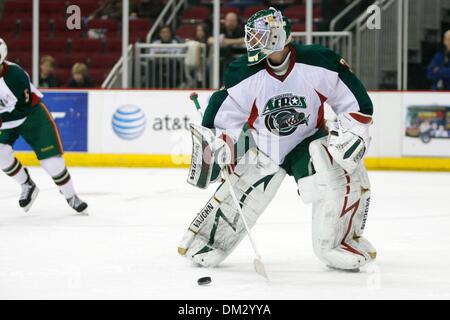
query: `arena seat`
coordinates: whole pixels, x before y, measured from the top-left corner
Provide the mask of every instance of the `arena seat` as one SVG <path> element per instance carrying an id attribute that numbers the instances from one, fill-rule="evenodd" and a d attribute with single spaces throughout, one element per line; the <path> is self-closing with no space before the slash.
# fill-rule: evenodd
<path id="1" fill-rule="evenodd" d="M 55 59 L 57 68 L 71 68 L 75 63 L 80 62 L 87 63 L 87 57 L 85 53 L 63 53 L 60 52 L 56 53 L 48 53 Z"/>
<path id="2" fill-rule="evenodd" d="M 26 0 L 16 0 L 14 1 L 10 0 L 5 2 L 4 7 L 4 12 L 5 12 L 10 16 L 15 16 L 19 15 L 22 16 L 27 15 L 31 18 L 32 6 L 32 1 Z"/>
<path id="3" fill-rule="evenodd" d="M 93 54 L 88 58 L 89 66 L 90 68 L 103 69 L 108 69 L 108 67 L 113 66 L 118 60 L 120 56 L 118 52 L 114 54 Z"/>
<path id="4" fill-rule="evenodd" d="M 31 55 L 27 52 L 17 51 L 16 50 L 8 52 L 8 56 L 7 60 L 18 64 L 22 66 L 22 68 L 23 68 L 29 72 L 30 71 L 31 71 L 32 60 L 31 59 Z"/>
<path id="5" fill-rule="evenodd" d="M 61 68 L 57 67 L 55 70 L 55 76 L 56 78 L 59 83 L 60 87 L 67 87 L 69 81 L 71 77 L 71 68 Z"/>
<path id="6" fill-rule="evenodd" d="M 182 23 L 196 23 L 201 22 L 210 18 L 210 11 L 208 7 L 204 6 L 193 6 L 188 8 L 182 13 L 181 19 Z"/>
<path id="7" fill-rule="evenodd" d="M 293 33 L 294 32 L 304 32 L 306 29 L 305 23 L 297 23 L 293 24 L 291 29 Z"/>
<path id="8" fill-rule="evenodd" d="M 4 33 L 8 33 L 10 32 L 16 34 L 19 28 L 20 22 L 16 17 L 3 17 L 0 21 L 0 29 L 2 33 L 2 37 Z"/>
<path id="9" fill-rule="evenodd" d="M 191 39 L 195 38 L 196 29 L 196 25 L 190 24 L 183 24 L 185 25 L 181 25 L 176 31 L 176 36 L 181 39 Z"/>
<path id="10" fill-rule="evenodd" d="M 11 38 L 13 39 L 5 39 L 9 48 L 10 48 L 10 52 L 15 50 L 24 52 L 31 51 L 32 47 L 32 44 L 31 39 L 15 38 Z"/>
<path id="11" fill-rule="evenodd" d="M 51 39 L 45 38 L 47 39 L 41 39 L 40 41 L 40 45 L 41 51 L 46 50 L 50 50 L 54 52 L 67 52 L 68 48 L 67 42 L 68 44 L 68 42 L 67 38 L 49 38 Z"/>
<path id="12" fill-rule="evenodd" d="M 122 49 L 122 41 L 123 40 L 115 38 L 117 39 L 108 39 L 105 44 L 105 51 L 108 55 L 109 54 L 113 52 L 120 52 Z"/>
<path id="13" fill-rule="evenodd" d="M 242 16 L 244 20 L 248 20 L 253 14 L 261 10 L 264 10 L 268 8 L 265 6 L 251 6 L 244 9 L 243 14 Z"/>
<path id="14" fill-rule="evenodd" d="M 304 6 L 300 5 L 295 5 L 286 9 L 284 13 L 286 17 L 288 17 L 290 19 L 291 23 L 300 23 L 304 22 L 306 13 L 306 10 Z"/>
<path id="15" fill-rule="evenodd" d="M 66 14 L 65 10 L 66 6 L 66 2 L 64 1 L 40 0 L 40 6 L 39 4 L 40 10 L 40 14 L 43 15 L 52 15 L 63 16 Z"/>
<path id="16" fill-rule="evenodd" d="M 110 71 L 111 68 L 92 68 L 89 70 L 89 74 L 91 79 L 95 86 L 101 86 L 102 83 Z"/>
<path id="17" fill-rule="evenodd" d="M 116 36 L 118 32 L 118 24 L 116 20 L 112 19 L 95 19 L 89 21 L 87 27 L 89 29 L 103 29 L 107 30 L 107 36 Z"/>
<path id="18" fill-rule="evenodd" d="M 99 53 L 103 51 L 103 45 L 104 41 L 101 39 L 72 39 L 71 50 L 71 52 L 76 52 L 95 53 L 93 52 Z"/>
<path id="19" fill-rule="evenodd" d="M 225 16 L 225 15 L 231 12 L 232 12 L 238 15 L 239 17 L 241 14 L 241 10 L 237 7 L 232 6 L 228 7 L 222 7 L 220 12 L 222 20 Z"/>
<path id="20" fill-rule="evenodd" d="M 65 31 L 55 31 L 51 37 L 58 38 L 64 37 L 72 39 L 78 39 L 86 37 L 84 31 L 80 30 L 67 30 Z"/>

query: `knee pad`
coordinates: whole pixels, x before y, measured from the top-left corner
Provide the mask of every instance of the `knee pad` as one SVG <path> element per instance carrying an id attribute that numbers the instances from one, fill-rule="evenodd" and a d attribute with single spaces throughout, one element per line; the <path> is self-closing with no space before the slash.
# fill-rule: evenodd
<path id="1" fill-rule="evenodd" d="M 215 267 L 225 259 L 246 235 L 246 231 L 244 225 L 228 189 L 228 185 L 222 183 L 213 196 L 202 210 L 191 223 L 180 244 L 178 250 L 179 254 L 205 267 Z M 255 148 L 251 148 L 237 164 L 233 173 L 230 177 L 230 181 L 239 201 L 248 226 L 253 227 L 260 216 L 275 195 L 285 176 L 286 172 L 270 159 Z"/>
<path id="2" fill-rule="evenodd" d="M 364 164 L 360 163 L 354 173 L 349 174 L 333 160 L 327 149 L 326 137 L 311 143 L 310 148 L 311 157 L 316 174 L 299 180 L 298 184 L 299 192 L 305 203 L 312 203 L 313 208 L 312 233 L 314 251 L 318 258 L 329 266 L 341 269 L 354 269 L 362 266 L 376 257 L 376 252 L 372 245 L 362 236 L 365 228 L 370 202 L 370 182 Z"/>

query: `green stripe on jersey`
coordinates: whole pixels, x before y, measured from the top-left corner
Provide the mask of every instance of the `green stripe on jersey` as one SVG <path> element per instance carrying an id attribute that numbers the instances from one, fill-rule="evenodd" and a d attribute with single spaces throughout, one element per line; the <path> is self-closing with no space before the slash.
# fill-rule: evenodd
<path id="1" fill-rule="evenodd" d="M 346 64 L 342 57 L 333 51 L 321 45 L 301 45 L 293 42 L 292 44 L 296 52 L 296 62 L 310 65 L 324 68 L 331 71 L 338 73 L 340 78 L 353 94 L 355 97 L 362 113 L 372 115 L 373 113 L 373 105 L 371 100 L 367 93 L 367 91 L 361 82 Z"/>
<path id="2" fill-rule="evenodd" d="M 202 122 L 202 126 L 212 129 L 214 128 L 214 121 L 217 114 L 221 106 L 225 100 L 228 96 L 228 92 L 225 90 L 221 90 L 216 92 L 211 96 L 208 105 L 205 111 Z"/>

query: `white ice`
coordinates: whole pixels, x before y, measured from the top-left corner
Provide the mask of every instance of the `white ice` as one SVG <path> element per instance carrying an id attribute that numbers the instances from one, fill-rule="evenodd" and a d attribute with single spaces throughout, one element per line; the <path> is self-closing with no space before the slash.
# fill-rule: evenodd
<path id="1" fill-rule="evenodd" d="M 366 235 L 378 249 L 378 261 L 357 275 L 328 270 L 313 254 L 310 236 L 311 208 L 302 204 L 292 178 L 287 178 L 273 201 L 253 230 L 271 280 L 268 284 L 252 270 L 253 254 L 248 240 L 243 241 L 220 268 L 209 270 L 195 267 L 177 254 L 177 244 L 196 212 L 201 208 L 214 190 L 200 191 L 185 183 L 186 170 L 150 169 L 124 169 L 72 168 L 71 172 L 80 196 L 90 204 L 90 216 L 79 216 L 73 213 L 46 174 L 39 168 L 29 169 L 41 192 L 29 214 L 25 215 L 17 205 L 19 187 L 6 176 L 0 174 L 0 299 L 28 298 L 33 299 L 319 299 L 390 299 L 399 298 L 450 299 L 450 173 L 370 172 L 373 187 L 372 204 L 366 231 Z M 201 287 L 196 284 L 197 277 L 210 275 L 213 281 L 210 286 Z"/>

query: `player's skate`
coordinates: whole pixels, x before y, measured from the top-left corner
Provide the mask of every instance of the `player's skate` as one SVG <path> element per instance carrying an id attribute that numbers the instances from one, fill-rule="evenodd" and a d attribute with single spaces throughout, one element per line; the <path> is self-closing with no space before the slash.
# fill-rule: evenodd
<path id="1" fill-rule="evenodd" d="M 19 206 L 24 209 L 25 212 L 28 212 L 33 204 L 39 192 L 39 189 L 30 177 L 28 177 L 27 181 L 23 184 L 21 185 L 22 189 L 22 192 L 19 201 Z M 28 175 L 28 170 L 27 173 Z"/>
<path id="2" fill-rule="evenodd" d="M 83 214 L 88 214 L 87 212 L 88 204 L 83 201 L 76 195 L 75 194 L 72 198 L 68 199 L 67 200 L 68 203 L 70 207 L 74 209 L 77 212 Z"/>

